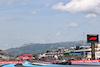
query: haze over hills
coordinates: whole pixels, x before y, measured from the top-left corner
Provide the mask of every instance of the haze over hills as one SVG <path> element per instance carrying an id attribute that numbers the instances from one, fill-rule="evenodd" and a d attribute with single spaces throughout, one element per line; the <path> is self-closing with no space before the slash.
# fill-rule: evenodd
<path id="1" fill-rule="evenodd" d="M 68 48 L 74 46 L 79 46 L 83 45 L 83 41 L 72 41 L 70 42 L 66 42 L 52 43 L 43 44 L 39 43 L 27 43 L 23 45 L 20 47 L 7 49 L 6 52 L 8 52 L 8 56 L 9 55 L 17 56 L 25 53 L 31 53 L 35 54 L 47 52 L 45 51 L 55 49 L 59 47 L 63 47 Z M 90 44 L 85 42 L 85 46 L 86 45 L 90 46 Z"/>

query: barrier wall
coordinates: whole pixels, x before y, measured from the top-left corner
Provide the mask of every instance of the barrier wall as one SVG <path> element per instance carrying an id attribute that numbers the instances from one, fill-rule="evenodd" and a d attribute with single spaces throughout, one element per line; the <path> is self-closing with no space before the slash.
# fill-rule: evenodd
<path id="1" fill-rule="evenodd" d="M 17 64 L 26 63 L 24 61 L 0 61 L 0 64 Z"/>
<path id="2" fill-rule="evenodd" d="M 100 60 L 72 60 L 71 63 L 74 64 L 86 63 L 100 63 Z"/>

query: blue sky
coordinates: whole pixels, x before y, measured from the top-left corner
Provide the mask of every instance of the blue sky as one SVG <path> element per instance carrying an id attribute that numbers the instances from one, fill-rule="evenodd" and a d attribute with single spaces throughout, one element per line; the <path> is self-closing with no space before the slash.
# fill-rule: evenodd
<path id="1" fill-rule="evenodd" d="M 85 37 L 87 34 L 100 34 L 100 13 L 100 1 L 98 0 L 1 0 L 0 3 L 0 45 L 1 45 L 0 49 L 5 49 L 12 48 L 12 44 L 14 48 L 15 47 L 18 47 L 26 43 L 54 43 L 59 42 L 74 41 L 83 40 L 83 32 L 85 33 Z M 85 38 L 86 41 L 86 37 Z"/>

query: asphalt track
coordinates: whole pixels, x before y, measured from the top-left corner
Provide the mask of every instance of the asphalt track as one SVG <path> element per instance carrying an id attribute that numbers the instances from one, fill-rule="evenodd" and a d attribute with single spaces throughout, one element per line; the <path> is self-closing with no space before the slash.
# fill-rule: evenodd
<path id="1" fill-rule="evenodd" d="M 45 66 L 36 65 L 32 65 L 28 64 L 22 65 L 10 64 L 8 65 L 1 65 L 0 67 L 96 67 L 100 67 L 100 65 L 91 65 L 83 64 L 79 64 L 67 65 L 57 65 L 53 64 Z M 17 66 L 15 66 L 15 65 L 16 65 Z"/>
<path id="2" fill-rule="evenodd" d="M 63 65 L 51 64 L 45 66 L 37 65 L 33 65 L 29 63 L 31 62 L 25 61 L 26 62 L 20 65 L 14 64 L 8 64 L 6 65 L 0 64 L 0 67 L 100 67 L 100 63 L 90 63 L 78 64 L 67 65 Z"/>

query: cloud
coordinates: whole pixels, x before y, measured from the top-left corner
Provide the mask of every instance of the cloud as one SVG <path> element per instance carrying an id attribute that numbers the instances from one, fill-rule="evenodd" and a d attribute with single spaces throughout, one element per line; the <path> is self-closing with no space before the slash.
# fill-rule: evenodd
<path id="1" fill-rule="evenodd" d="M 0 18 L 0 21 L 12 21 L 16 20 L 20 20 L 24 19 L 19 17 L 13 16 L 12 17 L 6 18 Z"/>
<path id="2" fill-rule="evenodd" d="M 49 5 L 49 4 L 48 2 L 45 6 L 46 9 Z"/>
<path id="3" fill-rule="evenodd" d="M 58 36 L 62 33 L 58 32 L 57 31 L 56 36 Z"/>
<path id="4" fill-rule="evenodd" d="M 6 44 L 4 45 L 7 47 L 10 45 Z"/>
<path id="5" fill-rule="evenodd" d="M 16 20 L 20 20 L 23 19 L 15 16 L 5 19 L 7 21 L 12 21 Z"/>
<path id="6" fill-rule="evenodd" d="M 36 11 L 33 11 L 32 14 L 35 15 L 36 15 Z"/>
<path id="7" fill-rule="evenodd" d="M 19 40 L 20 38 L 18 35 L 16 39 Z"/>
<path id="8" fill-rule="evenodd" d="M 44 39 L 39 42 L 45 44 L 46 42 Z"/>
<path id="9" fill-rule="evenodd" d="M 15 4 L 15 0 L 9 0 L 6 4 L 7 6 L 11 6 Z"/>
<path id="10" fill-rule="evenodd" d="M 71 23 L 69 24 L 65 26 L 64 25 L 64 30 L 67 30 L 71 28 L 79 26 L 79 24 L 77 23 Z"/>
<path id="11" fill-rule="evenodd" d="M 24 1 L 26 0 L 7 0 L 5 4 L 5 5 L 9 6 L 20 5 L 29 5 L 29 3 L 27 2 Z"/>
<path id="12" fill-rule="evenodd" d="M 95 14 L 88 14 L 84 17 L 89 18 L 96 18 L 98 16 Z"/>
<path id="13" fill-rule="evenodd" d="M 76 23 L 71 23 L 67 26 L 70 27 L 77 27 L 79 25 Z"/>
<path id="14" fill-rule="evenodd" d="M 80 13 L 78 12 L 87 13 L 91 14 L 89 13 L 96 14 L 100 14 L 100 0 L 71 0 L 70 2 L 65 5 L 61 2 L 57 4 L 52 6 L 52 9 L 57 10 L 64 11 L 68 11 L 72 13 Z"/>
<path id="15" fill-rule="evenodd" d="M 97 24 L 98 24 L 98 23 L 94 18 L 91 22 L 90 20 L 90 24 L 94 24 L 92 25 Z"/>

